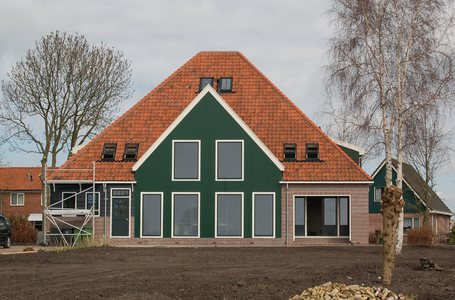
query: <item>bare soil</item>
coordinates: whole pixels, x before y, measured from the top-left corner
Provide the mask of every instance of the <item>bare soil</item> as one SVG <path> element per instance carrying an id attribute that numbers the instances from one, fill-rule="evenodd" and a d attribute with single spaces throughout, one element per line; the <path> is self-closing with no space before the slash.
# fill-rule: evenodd
<path id="1" fill-rule="evenodd" d="M 63 251 L 47 251 L 35 253 L 0 255 L 0 265 L 3 280 L 0 299 L 163 299 L 288 299 L 308 288 L 330 281 L 340 283 L 379 286 L 382 262 L 382 246 L 344 246 L 340 247 L 308 247 L 230 248 L 226 247 L 158 248 L 131 248 L 101 247 Z M 397 293 L 402 293 L 413 299 L 455 299 L 455 246 L 404 246 L 402 255 L 398 256 L 392 284 L 387 287 Z M 426 257 L 434 261 L 443 271 L 421 271 L 419 257 Z"/>

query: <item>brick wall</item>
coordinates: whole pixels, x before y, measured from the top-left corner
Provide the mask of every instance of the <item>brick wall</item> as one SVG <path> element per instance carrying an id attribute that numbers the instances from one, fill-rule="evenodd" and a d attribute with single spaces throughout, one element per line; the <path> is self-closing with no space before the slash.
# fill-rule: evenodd
<path id="1" fill-rule="evenodd" d="M 0 209 L 2 214 L 6 215 L 17 214 L 27 217 L 31 214 L 37 214 L 42 213 L 41 198 L 41 192 L 24 192 L 24 206 L 10 206 L 11 200 L 11 192 L 1 192 L 0 197 L 1 203 L 1 207 Z M 22 193 L 21 191 L 17 193 Z"/>

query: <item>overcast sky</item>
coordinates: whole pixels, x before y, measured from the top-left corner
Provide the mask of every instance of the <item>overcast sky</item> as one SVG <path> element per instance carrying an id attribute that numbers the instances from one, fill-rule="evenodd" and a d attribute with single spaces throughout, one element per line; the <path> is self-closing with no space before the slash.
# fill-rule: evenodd
<path id="1" fill-rule="evenodd" d="M 322 76 L 321 69 L 324 63 L 324 55 L 327 50 L 327 40 L 333 31 L 328 25 L 328 20 L 323 14 L 327 7 L 326 1 L 316 0 L 231 0 L 227 1 L 181 0 L 81 0 L 75 1 L 41 0 L 0 0 L 0 80 L 7 80 L 7 74 L 15 63 L 25 57 L 26 50 L 34 48 L 36 40 L 56 30 L 85 35 L 89 43 L 97 45 L 103 43 L 123 52 L 126 58 L 132 61 L 134 97 L 121 105 L 121 113 L 126 111 L 171 74 L 200 51 L 220 50 L 239 51 L 248 59 L 309 117 L 318 124 L 315 113 L 325 98 L 321 82 Z M 455 173 L 453 168 L 445 167 L 439 175 L 437 190 L 455 213 Z M 6 145 L 3 150 L 11 166 L 39 166 L 40 157 L 36 155 L 9 152 Z M 363 167 L 370 175 L 379 162 L 375 162 Z M 58 162 L 63 164 L 65 154 Z"/>

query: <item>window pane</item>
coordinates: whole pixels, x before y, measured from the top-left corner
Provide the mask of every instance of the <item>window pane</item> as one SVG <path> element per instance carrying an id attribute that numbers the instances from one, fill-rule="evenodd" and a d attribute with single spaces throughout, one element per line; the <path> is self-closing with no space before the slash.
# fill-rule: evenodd
<path id="1" fill-rule="evenodd" d="M 21 194 L 17 194 L 17 204 L 20 205 L 24 205 L 24 194 L 20 193 Z"/>
<path id="2" fill-rule="evenodd" d="M 336 225 L 336 198 L 324 198 L 324 225 Z"/>
<path id="3" fill-rule="evenodd" d="M 174 236 L 198 236 L 198 195 L 192 194 L 175 194 L 174 197 Z"/>
<path id="4" fill-rule="evenodd" d="M 255 228 L 254 236 L 273 236 L 273 226 L 274 222 L 273 217 L 273 195 L 269 194 L 269 195 L 256 194 L 254 198 L 254 230 Z"/>
<path id="5" fill-rule="evenodd" d="M 147 236 L 161 236 L 161 195 L 157 194 L 144 194 L 143 196 L 142 211 L 143 209 L 142 222 L 142 235 Z"/>
<path id="6" fill-rule="evenodd" d="M 86 209 L 91 209 L 91 208 L 93 205 L 93 193 L 87 193 L 86 196 L 87 201 L 86 205 Z M 99 210 L 99 193 L 95 193 L 95 206 L 94 210 L 97 211 Z"/>
<path id="7" fill-rule="evenodd" d="M 218 146 L 217 171 L 218 171 L 217 178 L 220 179 L 242 179 L 242 142 L 218 142 Z"/>
<path id="8" fill-rule="evenodd" d="M 420 226 L 420 219 L 418 218 L 414 218 L 414 228 L 419 228 Z"/>
<path id="9" fill-rule="evenodd" d="M 403 222 L 403 226 L 404 232 L 405 233 L 411 229 L 412 227 L 412 218 L 404 218 Z"/>
<path id="10" fill-rule="evenodd" d="M 296 197 L 295 200 L 295 213 L 294 211 L 295 217 L 295 235 L 298 236 L 304 236 L 305 234 L 305 198 L 303 197 Z"/>
<path id="11" fill-rule="evenodd" d="M 76 202 L 75 193 L 63 193 L 63 199 L 67 199 L 63 201 L 63 208 L 67 208 L 74 209 L 76 208 Z"/>
<path id="12" fill-rule="evenodd" d="M 348 198 L 340 198 L 340 224 L 340 228 L 339 235 L 342 236 L 349 236 L 349 202 Z"/>
<path id="13" fill-rule="evenodd" d="M 217 195 L 217 236 L 241 236 L 242 220 L 242 195 L 238 194 L 233 195 Z"/>
<path id="14" fill-rule="evenodd" d="M 199 142 L 174 142 L 174 179 L 198 179 L 198 170 L 199 164 L 198 160 Z"/>
<path id="15" fill-rule="evenodd" d="M 17 205 L 17 194 L 13 193 L 12 195 L 11 193 L 11 205 Z"/>

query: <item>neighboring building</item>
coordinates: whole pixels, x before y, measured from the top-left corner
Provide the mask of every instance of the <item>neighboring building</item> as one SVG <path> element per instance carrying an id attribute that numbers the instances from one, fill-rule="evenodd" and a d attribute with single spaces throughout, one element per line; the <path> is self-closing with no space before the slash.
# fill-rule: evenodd
<path id="1" fill-rule="evenodd" d="M 95 234 L 105 233 L 113 245 L 124 244 L 185 245 L 268 245 L 344 243 L 367 244 L 368 238 L 368 192 L 372 179 L 257 69 L 240 52 L 200 52 L 78 152 L 58 170 L 47 178 L 51 188 L 51 212 L 79 224 L 84 220 L 75 216 L 92 207 L 95 199 Z"/>
<path id="2" fill-rule="evenodd" d="M 0 213 L 7 215 L 17 214 L 28 218 L 28 219 L 36 229 L 41 230 L 42 218 L 41 181 L 39 177 L 41 173 L 41 168 L 37 167 L 4 167 L 0 169 L 0 198 L 1 202 L 0 207 Z"/>
<path id="3" fill-rule="evenodd" d="M 417 208 L 420 207 L 420 211 L 430 210 L 430 216 L 429 223 L 432 227 L 435 234 L 443 236 L 450 231 L 450 219 L 453 214 L 451 211 L 434 191 L 430 188 L 428 188 L 432 201 L 429 206 L 424 202 L 425 182 L 418 172 L 409 164 L 403 162 L 403 198 L 405 202 L 404 211 L 404 220 L 403 224 L 405 233 L 411 228 L 415 228 L 423 226 L 423 217 Z M 381 195 L 386 185 L 385 178 L 386 172 L 385 159 L 372 175 L 374 183 L 370 188 L 369 206 L 370 220 L 370 234 L 374 234 L 376 228 L 382 230 L 383 226 L 382 216 L 380 210 Z M 397 173 L 397 162 L 394 158 L 392 161 L 393 183 L 395 184 Z"/>

